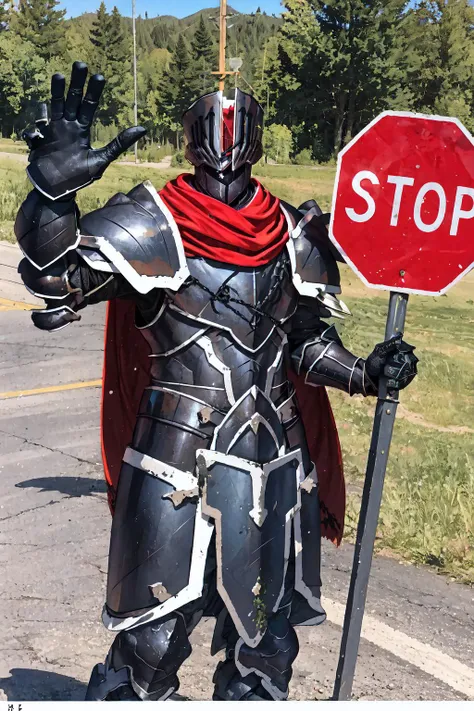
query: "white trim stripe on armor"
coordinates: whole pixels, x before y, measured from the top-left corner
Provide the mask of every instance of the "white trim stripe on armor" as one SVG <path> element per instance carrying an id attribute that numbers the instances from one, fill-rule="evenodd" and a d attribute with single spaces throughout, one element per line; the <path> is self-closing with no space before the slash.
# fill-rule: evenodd
<path id="1" fill-rule="evenodd" d="M 47 264 L 42 267 L 35 263 L 22 248 L 21 242 L 18 241 L 17 243 L 21 251 L 24 256 L 34 267 L 40 271 L 43 271 L 56 262 L 68 253 L 68 252 L 76 249 L 80 242 L 81 238 L 79 231 L 76 232 L 77 238 L 75 243 L 68 247 L 63 252 L 56 256 Z"/>
<path id="2" fill-rule="evenodd" d="M 177 250 L 180 267 L 185 266 L 187 271 L 187 265 L 185 252 L 178 226 L 172 214 L 156 190 L 151 181 L 145 181 L 143 185 L 149 192 L 165 217 L 172 232 Z M 186 278 L 189 274 L 188 271 Z"/>
<path id="3" fill-rule="evenodd" d="M 204 352 L 209 365 L 222 374 L 224 382 L 225 390 L 228 400 L 231 405 L 235 404 L 235 398 L 233 390 L 231 369 L 220 360 L 214 350 L 212 340 L 207 336 L 202 336 L 195 341 L 202 349 Z M 219 390 L 222 388 L 209 388 Z"/>
<path id="4" fill-rule="evenodd" d="M 243 393 L 238 400 L 234 403 L 232 407 L 226 414 L 222 422 L 217 425 L 214 431 L 210 449 L 215 450 L 217 438 L 221 429 L 232 416 L 236 408 L 250 395 L 256 400 L 259 393 L 265 398 L 276 414 L 278 414 L 276 406 L 263 391 L 254 384 L 250 389 Z M 245 428 L 249 426 L 250 422 L 244 424 Z M 276 438 L 274 431 L 272 437 Z"/>
<path id="5" fill-rule="evenodd" d="M 159 309 L 157 313 L 149 323 L 143 326 L 137 326 L 135 322 L 135 327 L 139 330 L 144 330 L 151 327 L 153 325 L 158 321 L 165 310 L 166 308 L 166 301 L 167 300 L 163 299 L 163 302 Z M 148 356 L 152 358 L 152 354 Z"/>
<path id="6" fill-rule="evenodd" d="M 204 385 L 198 385 L 191 383 L 176 382 L 170 381 L 166 381 L 156 380 L 155 382 L 163 386 L 177 386 L 187 388 L 194 388 L 203 390 L 214 391 L 220 391 L 225 392 L 225 388 L 216 386 Z"/>
<path id="7" fill-rule="evenodd" d="M 339 299 L 330 293 L 323 292 L 317 296 L 318 300 L 331 311 L 333 316 L 340 318 L 340 314 L 352 315 L 350 311 L 346 304 L 340 299 Z"/>
<path id="8" fill-rule="evenodd" d="M 187 318 L 202 324 L 223 330 L 230 333 L 234 341 L 240 346 L 251 353 L 255 353 L 262 349 L 263 347 L 268 341 L 274 332 L 276 325 L 272 325 L 266 338 L 259 344 L 257 348 L 251 348 L 240 340 L 233 331 L 232 328 L 227 326 L 210 321 L 199 316 L 195 316 L 179 308 L 174 304 L 170 303 L 168 306 L 170 310 L 176 311 L 178 313 L 183 315 Z M 294 312 L 288 315 L 281 323 L 283 323 L 293 316 Z M 296 304 L 295 306 L 295 312 L 296 310 Z"/>
<path id="9" fill-rule="evenodd" d="M 93 179 L 89 180 L 80 186 L 70 190 L 67 190 L 59 195 L 55 197 L 49 194 L 38 185 L 33 179 L 30 174 L 28 165 L 26 169 L 28 178 L 33 185 L 36 190 L 37 190 L 47 198 L 52 201 L 56 201 L 68 195 L 72 195 L 78 191 L 90 185 L 93 181 Z"/>
<path id="10" fill-rule="evenodd" d="M 197 485 L 197 479 L 195 475 L 188 471 L 184 471 L 156 459 L 131 448 L 127 447 L 122 461 L 130 465 L 164 481 L 172 486 L 177 490 L 189 490 Z"/>
<path id="11" fill-rule="evenodd" d="M 280 420 L 284 424 L 291 420 L 295 417 L 298 411 L 296 407 L 295 396 L 296 392 L 294 388 L 290 394 L 283 402 L 278 405 L 277 410 Z"/>
<path id="12" fill-rule="evenodd" d="M 155 390 L 176 395 L 187 398 L 207 407 L 211 407 L 211 409 L 216 410 L 216 409 L 203 400 L 202 400 L 183 391 L 174 390 L 174 389 L 163 386 L 153 385 L 155 386 L 147 386 L 144 390 Z"/>
<path id="13" fill-rule="evenodd" d="M 266 381 L 265 386 L 265 395 L 269 397 L 273 388 L 272 385 L 274 376 L 281 364 L 284 350 L 288 342 L 287 334 L 283 334 L 281 342 L 279 346 L 277 354 L 273 362 L 268 369 Z"/>
<path id="14" fill-rule="evenodd" d="M 123 256 L 106 238 L 97 236 L 94 237 L 99 249 L 114 265 L 117 269 L 135 290 L 142 294 L 146 294 L 156 288 L 168 288 L 177 291 L 189 275 L 187 264 L 181 265 L 177 272 L 172 277 L 168 276 L 156 276 L 140 275 Z"/>
<path id="15" fill-rule="evenodd" d="M 150 358 L 154 358 L 167 357 L 176 353 L 186 347 L 194 341 L 195 341 L 208 331 L 210 329 L 207 327 L 195 332 L 192 336 L 175 347 L 167 351 L 159 353 L 153 353 L 149 355 Z"/>
<path id="16" fill-rule="evenodd" d="M 257 412 L 252 415 L 250 419 L 241 426 L 233 437 L 227 448 L 226 455 L 231 450 L 242 436 L 250 429 L 256 434 L 260 425 L 266 428 L 273 440 L 276 448 L 280 455 L 283 455 L 285 450 L 285 445 L 280 446 L 276 434 L 273 429 L 266 420 L 260 413 Z"/>
<path id="17" fill-rule="evenodd" d="M 49 309 L 37 309 L 31 310 L 31 314 L 41 314 L 57 312 L 62 311 L 68 311 L 76 316 L 76 312 L 73 309 L 66 305 L 61 306 L 56 307 Z M 67 322 L 54 329 L 47 329 L 51 333 L 56 332 L 63 329 L 70 325 L 71 322 Z"/>
<path id="18" fill-rule="evenodd" d="M 316 617 L 309 620 L 305 621 L 304 625 L 311 625 L 324 620 L 324 611 L 321 606 L 321 602 L 319 597 L 314 596 L 311 590 L 304 582 L 303 575 L 302 546 L 301 523 L 301 514 L 299 509 L 295 514 L 294 521 L 295 570 L 295 588 L 307 601 L 311 608 L 318 613 Z M 310 489 L 317 487 L 317 471 L 313 462 L 313 468 L 305 478 L 300 479 L 299 486 L 300 495 L 304 484 L 308 483 Z"/>
<path id="19" fill-rule="evenodd" d="M 103 623 L 108 629 L 116 632 L 135 627 L 162 617 L 167 614 L 200 597 L 202 593 L 207 552 L 214 528 L 207 516 L 202 513 L 202 503 L 199 499 L 196 510 L 195 523 L 189 580 L 188 584 L 178 593 L 155 607 L 137 616 L 132 616 L 125 618 L 112 616 L 104 605 L 102 617 Z M 180 470 L 154 458 L 136 451 L 129 447 L 126 451 L 123 461 L 154 476 L 156 476 L 177 489 L 190 489 L 197 486 L 197 477 L 190 472 Z M 157 581 L 155 585 L 161 584 Z"/>
<path id="20" fill-rule="evenodd" d="M 149 193 L 165 217 L 172 233 L 178 256 L 179 267 L 173 276 L 151 276 L 140 274 L 133 267 L 123 256 L 104 236 L 93 236 L 98 249 L 124 277 L 135 290 L 141 294 L 146 294 L 156 288 L 170 289 L 176 292 L 189 275 L 185 252 L 178 226 L 169 210 L 150 181 L 145 181 L 143 185 Z M 91 267 L 101 271 L 111 271 L 104 261 L 98 264 L 93 260 L 85 258 L 82 250 L 81 255 Z"/>
<path id="21" fill-rule="evenodd" d="M 300 220 L 292 232 L 293 239 L 297 239 L 303 232 L 303 228 L 312 220 L 313 216 L 321 216 L 322 212 L 319 206 L 314 206 L 308 210 Z"/>
<path id="22" fill-rule="evenodd" d="M 112 264 L 104 259 L 103 255 L 99 252 L 93 249 L 87 248 L 84 245 L 82 248 L 78 246 L 77 250 L 76 250 L 79 255 L 93 270 L 111 273 L 119 273 L 119 270 Z"/>
<path id="23" fill-rule="evenodd" d="M 212 537 L 214 526 L 202 512 L 202 502 L 198 501 L 196 510 L 195 525 L 191 558 L 191 565 L 188 585 L 179 592 L 164 602 L 138 616 L 125 618 L 115 617 L 110 614 L 104 605 L 102 620 L 106 628 L 115 632 L 133 628 L 145 623 L 158 619 L 201 597 L 204 579 L 204 574 L 208 548 Z M 155 585 L 159 585 L 158 581 Z"/>

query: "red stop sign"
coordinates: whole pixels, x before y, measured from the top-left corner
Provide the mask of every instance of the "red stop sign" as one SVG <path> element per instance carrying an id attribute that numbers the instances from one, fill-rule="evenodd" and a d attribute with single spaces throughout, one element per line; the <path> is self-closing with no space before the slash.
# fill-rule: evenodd
<path id="1" fill-rule="evenodd" d="M 385 111 L 380 115 L 349 143 L 339 155 L 330 226 L 330 237 L 351 266 L 368 286 L 410 293 L 439 294 L 444 292 L 474 266 L 474 139 L 457 119 Z"/>

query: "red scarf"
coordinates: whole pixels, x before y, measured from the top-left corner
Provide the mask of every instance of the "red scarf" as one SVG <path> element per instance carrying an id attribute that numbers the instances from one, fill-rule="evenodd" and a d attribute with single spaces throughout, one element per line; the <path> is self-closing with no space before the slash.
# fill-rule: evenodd
<path id="1" fill-rule="evenodd" d="M 240 209 L 236 209 L 193 188 L 190 183 L 191 174 L 181 174 L 174 180 L 167 183 L 159 194 L 172 214 L 178 226 L 187 257 L 203 257 L 230 264 L 246 267 L 255 267 L 267 264 L 281 251 L 288 238 L 287 224 L 278 199 L 269 192 L 256 180 L 252 181 L 256 188 L 256 193 L 249 204 Z"/>

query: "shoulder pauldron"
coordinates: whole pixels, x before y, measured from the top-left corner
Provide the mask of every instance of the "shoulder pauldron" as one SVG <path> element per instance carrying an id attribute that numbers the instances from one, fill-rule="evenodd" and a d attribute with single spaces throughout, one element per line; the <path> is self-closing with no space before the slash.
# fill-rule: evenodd
<path id="1" fill-rule="evenodd" d="M 135 188 L 127 194 L 117 193 L 105 206 L 86 215 L 81 220 L 81 239 L 78 251 L 86 262 L 94 269 L 101 271 L 120 272 L 137 292 L 145 294 L 155 288 L 165 288 L 177 290 L 189 275 L 184 250 L 178 228 L 171 214 L 150 182 L 146 181 Z"/>
<path id="2" fill-rule="evenodd" d="M 333 316 L 340 316 L 350 313 L 346 305 L 334 295 L 341 293 L 340 277 L 337 261 L 343 261 L 341 256 L 337 253 L 329 239 L 321 210 L 315 201 L 309 201 L 297 209 L 288 204 L 282 202 L 281 206 L 287 220 L 290 237 L 287 244 L 293 275 L 293 282 L 299 293 L 303 296 L 316 298 L 330 310 Z"/>

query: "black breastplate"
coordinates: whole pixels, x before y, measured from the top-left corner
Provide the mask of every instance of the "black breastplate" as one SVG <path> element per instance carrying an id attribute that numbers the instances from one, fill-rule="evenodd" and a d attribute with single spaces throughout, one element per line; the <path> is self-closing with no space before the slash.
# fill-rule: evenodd
<path id="1" fill-rule="evenodd" d="M 191 275 L 177 292 L 168 292 L 168 307 L 204 325 L 211 325 L 230 332 L 234 341 L 247 350 L 254 352 L 262 347 L 276 327 L 282 325 L 294 312 L 297 302 L 297 293 L 291 281 L 290 266 L 286 251 L 283 251 L 279 256 L 263 267 L 255 268 L 242 268 L 201 259 L 188 259 L 188 267 Z"/>
<path id="2" fill-rule="evenodd" d="M 200 259 L 187 260 L 191 275 L 178 292 L 168 292 L 160 311 L 149 325 L 141 330 L 151 348 L 151 365 L 152 385 L 164 392 L 181 393 L 196 402 L 206 404 L 222 412 L 228 411 L 242 395 L 255 386 L 277 405 L 288 397 L 288 385 L 286 375 L 286 343 L 285 324 L 294 312 L 298 295 L 292 284 L 288 258 L 285 251 L 269 264 L 257 269 L 234 268 Z"/>

